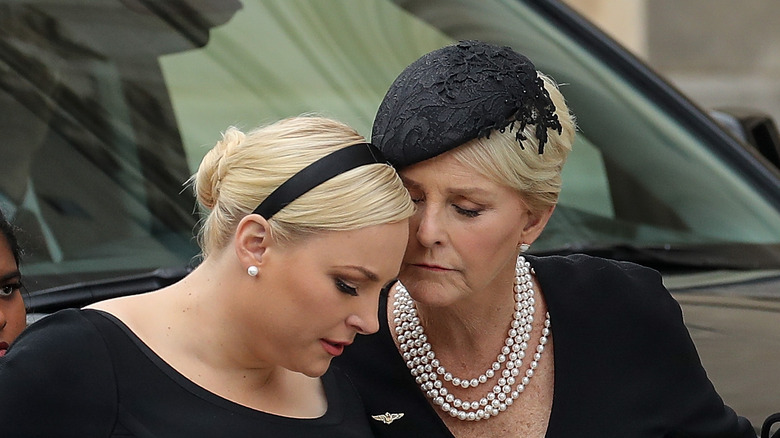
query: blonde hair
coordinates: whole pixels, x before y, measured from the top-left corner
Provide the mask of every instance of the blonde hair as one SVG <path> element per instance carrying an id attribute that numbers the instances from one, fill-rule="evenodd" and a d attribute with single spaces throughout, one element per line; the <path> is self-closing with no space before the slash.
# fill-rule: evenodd
<path id="1" fill-rule="evenodd" d="M 536 125 L 528 125 L 523 129 L 526 139 L 519 143 L 514 132 L 508 128 L 503 131 L 495 130 L 491 132 L 489 137 L 476 138 L 453 150 L 454 157 L 461 163 L 472 167 L 483 175 L 497 183 L 517 190 L 532 212 L 538 213 L 556 205 L 561 188 L 561 171 L 571 149 L 576 133 L 576 123 L 556 83 L 549 77 L 540 72 L 537 72 L 542 79 L 556 109 L 556 114 L 562 126 L 561 134 L 548 128 L 548 140 L 544 147 L 544 153 L 539 155 L 538 140 L 535 134 Z"/>
<path id="2" fill-rule="evenodd" d="M 241 219 L 252 212 L 270 193 L 300 170 L 320 158 L 339 149 L 366 141 L 354 129 L 340 122 L 323 117 L 303 116 L 289 118 L 245 133 L 232 126 L 223 133 L 222 138 L 204 157 L 196 174 L 191 178 L 199 204 L 209 210 L 199 235 L 199 242 L 204 256 L 223 248 L 229 243 Z M 287 205 L 269 220 L 270 233 L 283 242 L 290 242 L 319 231 L 343 231 L 404 220 L 413 214 L 414 206 L 396 171 L 388 164 L 371 164 L 352 169 L 324 182 Z"/>

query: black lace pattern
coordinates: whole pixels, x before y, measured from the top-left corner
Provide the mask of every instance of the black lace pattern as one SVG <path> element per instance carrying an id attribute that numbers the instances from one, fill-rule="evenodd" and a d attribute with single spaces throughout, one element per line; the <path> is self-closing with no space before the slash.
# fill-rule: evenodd
<path id="1" fill-rule="evenodd" d="M 392 164 L 399 168 L 428 159 L 447 151 L 475 138 L 488 137 L 493 130 L 514 130 L 521 145 L 526 138 L 523 131 L 528 124 L 534 126 L 541 154 L 548 139 L 548 128 L 560 133 L 562 129 L 549 95 L 531 60 L 507 47 L 501 47 L 477 41 L 462 41 L 456 44 L 430 52 L 408 66 L 396 79 L 388 91 L 377 112 L 372 131 L 372 142 L 378 147 Z"/>

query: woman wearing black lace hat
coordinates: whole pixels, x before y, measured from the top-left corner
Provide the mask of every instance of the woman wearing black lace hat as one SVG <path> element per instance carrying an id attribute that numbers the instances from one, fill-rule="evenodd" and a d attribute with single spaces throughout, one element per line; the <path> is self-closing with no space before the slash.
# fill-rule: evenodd
<path id="1" fill-rule="evenodd" d="M 530 60 L 512 50 L 470 40 L 426 54 L 400 74 L 386 95 L 375 118 L 372 140 L 398 169 L 417 207 L 398 284 L 380 304 L 380 332 L 360 340 L 337 364 L 347 369 L 360 390 L 378 436 L 487 437 L 755 437 L 751 424 L 725 406 L 709 381 L 682 320 L 680 308 L 664 287 L 658 272 L 633 264 L 579 255 L 564 257 L 532 257 L 523 254 L 544 229 L 556 205 L 561 183 L 561 171 L 575 136 L 575 122 L 553 80 L 536 71 Z"/>

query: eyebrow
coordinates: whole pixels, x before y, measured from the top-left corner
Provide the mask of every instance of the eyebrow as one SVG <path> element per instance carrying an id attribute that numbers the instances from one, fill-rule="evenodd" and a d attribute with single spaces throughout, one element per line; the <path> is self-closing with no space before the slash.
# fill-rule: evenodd
<path id="1" fill-rule="evenodd" d="M 365 268 L 360 266 L 351 265 L 347 265 L 341 267 L 356 270 L 360 272 L 370 280 L 373 281 L 377 281 L 378 279 L 378 275 L 369 270 Z"/>
<path id="2" fill-rule="evenodd" d="M 475 195 L 491 195 L 492 191 L 488 190 L 478 187 L 459 187 L 457 188 L 447 188 L 448 193 L 462 196 Z M 415 181 L 408 178 L 402 177 L 403 183 L 412 188 L 419 189 L 421 188 L 421 185 Z"/>
<path id="3" fill-rule="evenodd" d="M 0 281 L 5 281 L 16 278 L 21 278 L 21 274 L 19 270 L 15 270 L 0 276 Z"/>

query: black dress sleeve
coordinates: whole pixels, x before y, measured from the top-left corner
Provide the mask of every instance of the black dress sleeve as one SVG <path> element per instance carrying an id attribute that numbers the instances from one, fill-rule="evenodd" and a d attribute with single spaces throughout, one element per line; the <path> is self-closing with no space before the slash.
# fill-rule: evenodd
<path id="1" fill-rule="evenodd" d="M 546 257 L 532 260 L 551 314 L 555 359 L 555 396 L 548 437 L 569 437 L 573 432 L 586 436 L 617 437 L 755 438 L 756 434 L 748 420 L 737 415 L 725 405 L 707 376 L 685 324 L 680 306 L 664 286 L 659 272 L 635 264 L 582 256 Z"/>
<path id="2" fill-rule="evenodd" d="M 116 395 L 111 362 L 102 337 L 88 321 L 76 310 L 64 310 L 47 317 L 27 328 L 11 347 L 5 357 L 0 358 L 0 434 L 4 437 L 61 437 L 66 438 L 109 437 L 113 427 L 116 408 Z"/>

